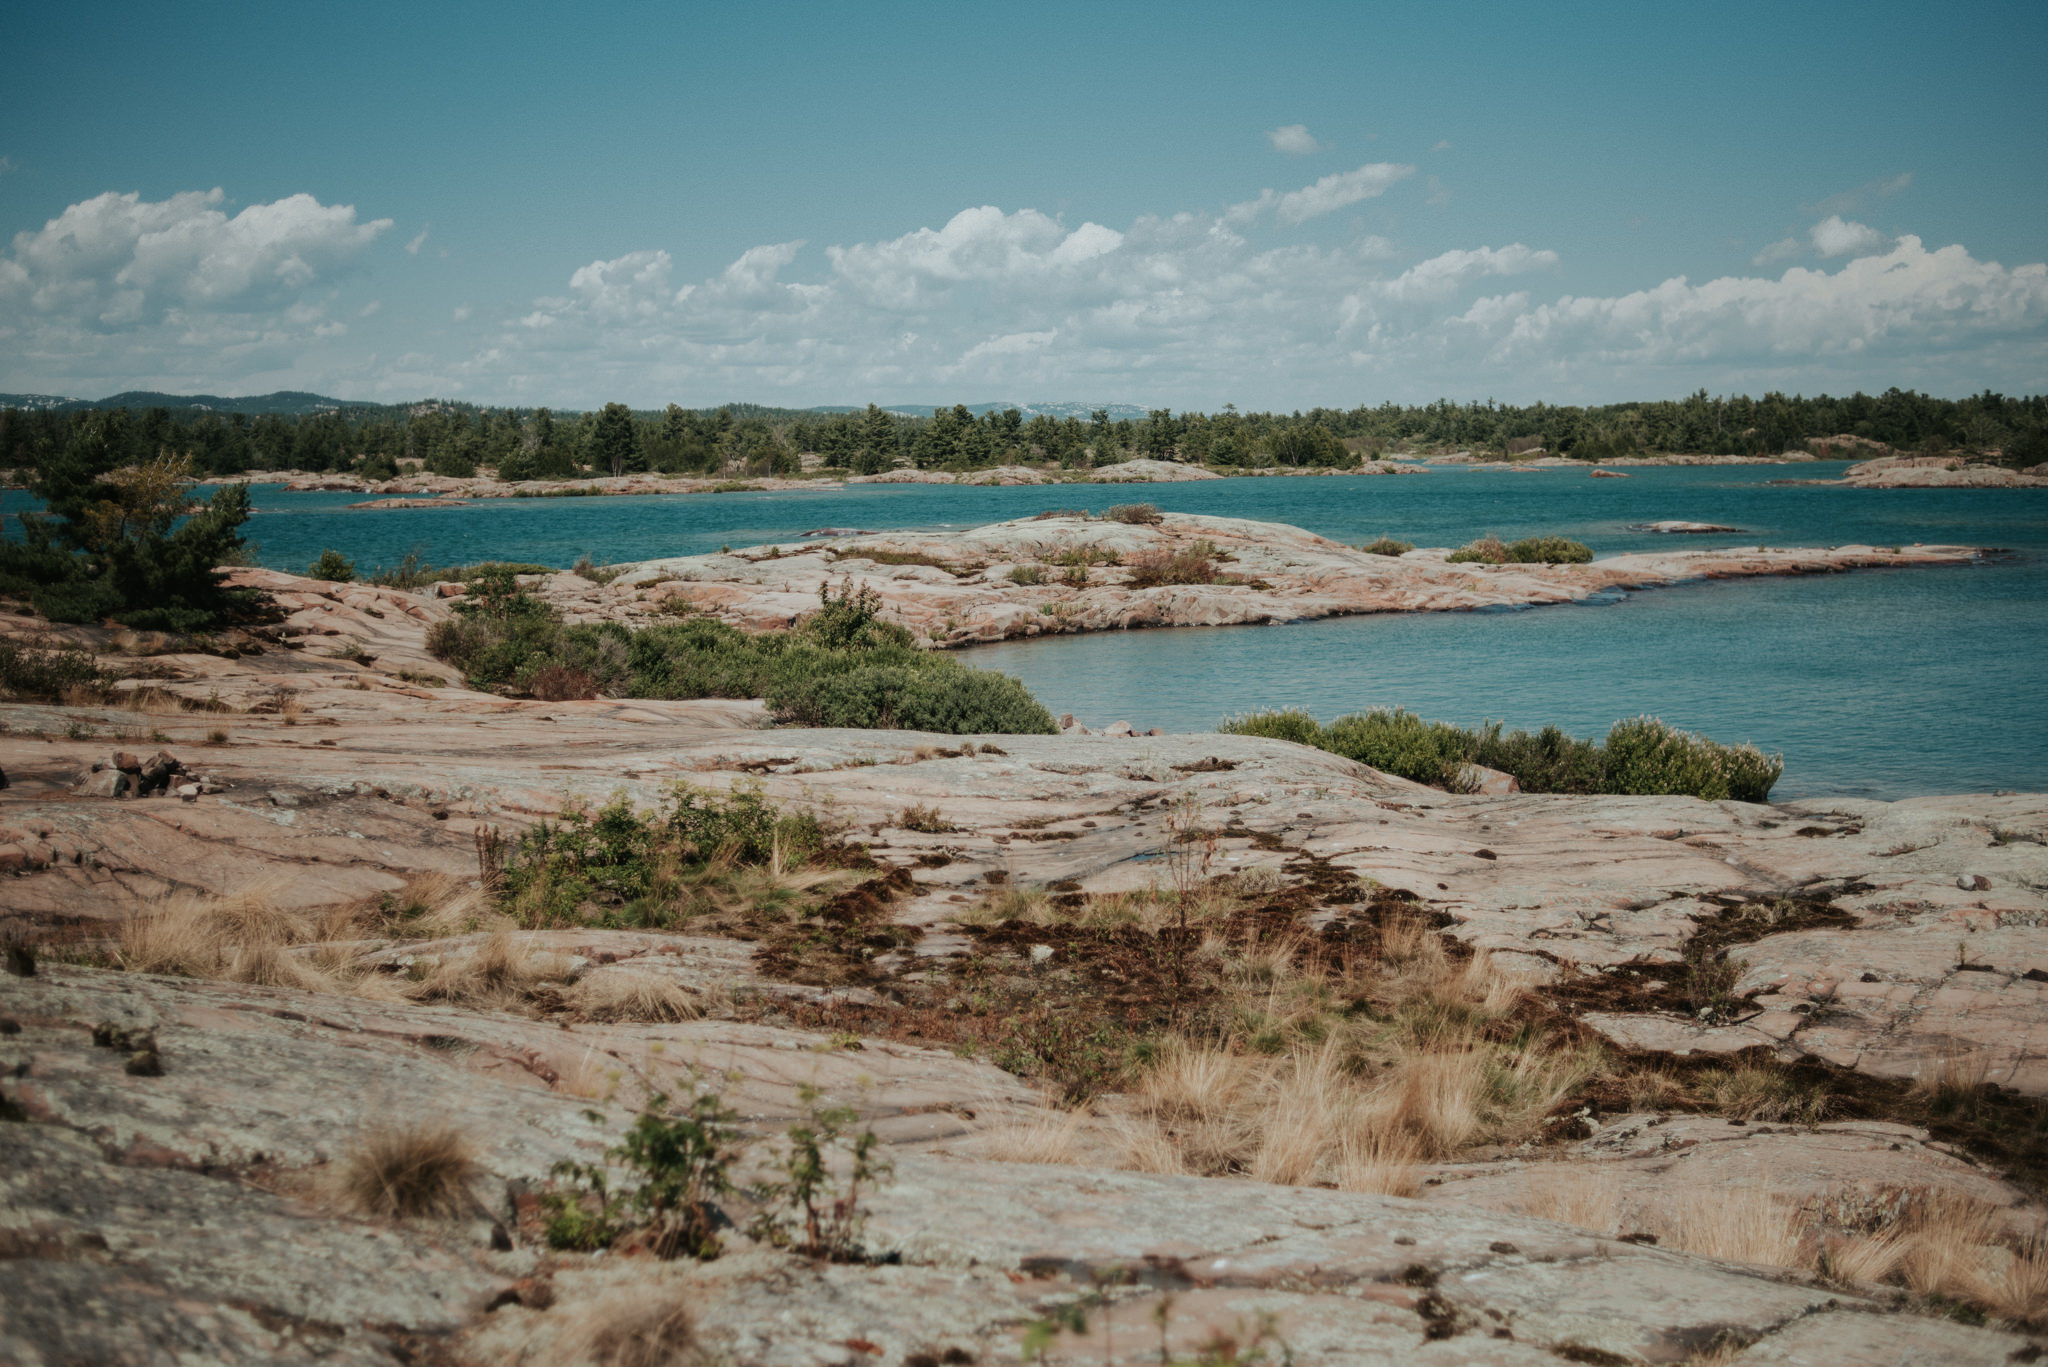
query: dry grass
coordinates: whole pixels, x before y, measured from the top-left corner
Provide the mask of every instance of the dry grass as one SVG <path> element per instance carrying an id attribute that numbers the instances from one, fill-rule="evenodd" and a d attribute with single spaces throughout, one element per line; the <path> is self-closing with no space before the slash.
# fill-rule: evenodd
<path id="1" fill-rule="evenodd" d="M 469 1186 L 474 1174 L 474 1155 L 465 1137 L 450 1124 L 374 1128 L 362 1136 L 343 1162 L 337 1177 L 342 1198 L 362 1214 L 383 1218 L 456 1217 L 470 1212 L 476 1203 Z"/>
<path id="2" fill-rule="evenodd" d="M 1660 1242 L 1666 1246 L 1715 1258 L 1786 1268 L 1808 1267 L 1812 1261 L 1798 1212 L 1779 1200 L 1767 1185 L 1731 1191 L 1685 1193 L 1670 1203 L 1655 1221 Z"/>
<path id="3" fill-rule="evenodd" d="M 1074 1164 L 1080 1160 L 1078 1137 L 1088 1118 L 1085 1109 L 1067 1112 L 1050 1112 L 1022 1122 L 991 1128 L 975 1136 L 971 1142 L 972 1151 L 979 1157 L 996 1161 L 1037 1164 Z"/>
<path id="4" fill-rule="evenodd" d="M 697 1340 L 693 1318 L 680 1294 L 667 1287 L 650 1292 L 645 1286 L 621 1285 L 590 1299 L 555 1305 L 537 1328 L 535 1339 L 517 1360 L 552 1367 L 691 1367 L 711 1360 Z M 538 1340 L 546 1333 L 544 1347 Z"/>
<path id="5" fill-rule="evenodd" d="M 1620 1203 L 1620 1185 L 1613 1173 L 1582 1165 L 1559 1164 L 1530 1174 L 1531 1190 L 1515 1204 L 1520 1213 L 1608 1235 L 1616 1234 Z"/>
<path id="6" fill-rule="evenodd" d="M 464 953 L 448 955 L 429 968 L 408 993 L 413 999 L 488 1009 L 512 1009 L 528 1001 L 539 986 L 566 981 L 570 975 L 569 963 L 558 956 L 534 953 L 529 939 L 501 929 Z"/>
<path id="7" fill-rule="evenodd" d="M 1383 928 L 1379 956 L 1370 963 L 1333 963 L 1306 937 L 1282 935 L 1234 943 L 1212 934 L 1199 951 L 1221 974 L 1228 1026 L 1220 1039 L 1180 1040 L 1161 1050 L 1131 1088 L 1158 1135 L 1125 1136 L 1131 1165 L 1208 1174 L 1236 1173 L 1279 1184 L 1335 1183 L 1354 1190 L 1412 1191 L 1417 1162 L 1448 1157 L 1479 1143 L 1518 1141 L 1536 1135 L 1542 1121 L 1597 1069 L 1599 1054 L 1538 1038 L 1519 1041 L 1500 1025 L 1522 1005 L 1524 985 L 1484 953 L 1457 958 L 1421 922 L 1397 918 Z M 1175 1148 L 1177 1161 L 1166 1161 L 1159 1145 Z"/>
<path id="8" fill-rule="evenodd" d="M 578 983 L 568 999 L 574 1011 L 590 1020 L 605 1022 L 676 1023 L 699 1019 L 704 1014 L 696 997 L 675 982 L 651 974 L 622 970 L 596 973 Z"/>
<path id="9" fill-rule="evenodd" d="M 222 897 L 181 891 L 158 901 L 126 922 L 118 934 L 117 963 L 126 970 L 317 990 L 331 985 L 325 975 L 283 953 L 286 948 L 310 938 L 311 928 L 305 919 L 279 909 L 275 899 L 280 883 L 271 879 Z"/>

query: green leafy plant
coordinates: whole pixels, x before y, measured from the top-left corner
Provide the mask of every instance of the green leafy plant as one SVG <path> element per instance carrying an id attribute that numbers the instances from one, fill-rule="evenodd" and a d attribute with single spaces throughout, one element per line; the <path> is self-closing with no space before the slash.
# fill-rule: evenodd
<path id="1" fill-rule="evenodd" d="M 786 1131 L 786 1147 L 775 1158 L 781 1177 L 753 1184 L 749 1193 L 765 1207 L 750 1227 L 754 1236 L 808 1256 L 838 1262 L 859 1261 L 864 1256 L 860 1238 L 866 1216 L 860 1207 L 860 1192 L 889 1178 L 893 1166 L 875 1153 L 880 1141 L 871 1129 L 849 1132 L 859 1117 L 855 1108 L 820 1105 L 820 1092 L 806 1084 L 797 1091 L 806 1115 Z"/>
<path id="2" fill-rule="evenodd" d="M 355 576 L 354 563 L 333 549 L 326 549 L 308 569 L 307 578 L 342 583 L 351 582 Z"/>
<path id="3" fill-rule="evenodd" d="M 27 638 L 0 636 L 0 697 L 21 701 L 59 701 L 82 690 L 97 694 L 112 677 L 100 667 L 91 652 L 80 646 L 57 637 Z"/>
<path id="4" fill-rule="evenodd" d="M 723 1220 L 714 1203 L 734 1191 L 729 1171 L 739 1145 L 735 1115 L 715 1092 L 696 1092 L 678 1113 L 670 1114 L 667 1095 L 653 1094 L 640 1114 L 601 1163 L 560 1162 L 554 1174 L 572 1185 L 543 1194 L 547 1239 L 554 1248 L 588 1251 L 608 1247 L 630 1232 L 646 1232 L 648 1247 L 662 1258 L 715 1259 L 721 1248 L 716 1229 Z M 609 1174 L 613 1168 L 625 1170 L 625 1184 L 615 1187 Z M 602 1113 L 590 1112 L 592 1120 L 603 1121 Z"/>
<path id="5" fill-rule="evenodd" d="M 1321 748 L 1413 781 L 1451 789 L 1462 787 L 1468 764 L 1513 774 L 1524 791 L 1647 795 L 1680 794 L 1710 800 L 1765 801 L 1783 770 L 1782 757 L 1766 755 L 1752 745 L 1727 746 L 1645 716 L 1616 723 L 1603 743 L 1573 738 L 1552 726 L 1533 734 L 1490 723 L 1475 731 L 1423 719 L 1401 709 L 1380 708 L 1341 717 L 1326 726 L 1299 709 L 1257 712 L 1227 721 L 1219 729 L 1226 733 L 1263 736 Z"/>

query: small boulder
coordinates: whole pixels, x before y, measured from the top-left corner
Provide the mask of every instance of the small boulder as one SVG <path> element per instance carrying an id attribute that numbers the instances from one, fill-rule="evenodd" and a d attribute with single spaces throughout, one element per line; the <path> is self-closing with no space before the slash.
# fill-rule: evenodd
<path id="1" fill-rule="evenodd" d="M 186 783 L 179 786 L 175 791 L 177 796 L 181 799 L 188 802 L 195 801 L 202 791 L 201 785 L 197 783 Z"/>
<path id="2" fill-rule="evenodd" d="M 267 795 L 268 800 L 273 806 L 281 808 L 295 808 L 301 805 L 298 797 L 284 790 L 271 790 Z"/>
<path id="3" fill-rule="evenodd" d="M 1126 737 L 1134 734 L 1134 729 L 1128 721 L 1117 721 L 1104 728 L 1102 734 L 1109 736 Z"/>
<path id="4" fill-rule="evenodd" d="M 120 770 L 121 772 L 133 774 L 141 772 L 143 762 L 131 752 L 119 751 L 109 755 L 105 763 L 108 768 Z"/>
<path id="5" fill-rule="evenodd" d="M 1959 888 L 1966 891 L 1985 891 L 1990 889 L 1991 885 L 1989 878 L 1980 874 L 1964 874 L 1958 876 L 1956 882 Z"/>
<path id="6" fill-rule="evenodd" d="M 1521 792 L 1518 780 L 1514 776 L 1498 770 L 1474 764 L 1467 764 L 1460 770 L 1460 785 L 1463 791 L 1488 796 L 1503 796 Z"/>
<path id="7" fill-rule="evenodd" d="M 81 796 L 107 798 L 126 798 L 132 795 L 133 784 L 128 774 L 117 768 L 102 768 L 84 775 L 73 787 L 74 794 Z"/>

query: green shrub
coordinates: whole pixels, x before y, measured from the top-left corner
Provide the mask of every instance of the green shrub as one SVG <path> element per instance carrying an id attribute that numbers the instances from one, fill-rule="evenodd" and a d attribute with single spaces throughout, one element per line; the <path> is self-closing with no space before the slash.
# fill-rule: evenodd
<path id="1" fill-rule="evenodd" d="M 1453 552 L 1447 558 L 1448 563 L 1587 563 L 1593 558 L 1591 549 L 1583 543 L 1556 536 L 1547 536 L 1522 539 L 1509 545 L 1490 533 Z"/>
<path id="2" fill-rule="evenodd" d="M 1019 585 L 1036 585 L 1044 582 L 1044 573 L 1041 567 L 1020 565 L 1011 567 L 1007 574 L 1008 580 Z"/>
<path id="3" fill-rule="evenodd" d="M 1588 563 L 1594 558 L 1591 549 L 1583 543 L 1556 536 L 1546 536 L 1519 540 L 1507 547 L 1507 559 L 1514 563 Z"/>
<path id="4" fill-rule="evenodd" d="M 917 649 L 907 628 L 879 619 L 879 597 L 871 590 L 821 591 L 821 608 L 790 631 L 751 635 L 714 620 L 696 619 L 633 630 L 617 623 L 565 626 L 554 607 L 519 590 L 508 568 L 495 568 L 472 579 L 455 615 L 429 628 L 427 646 L 436 657 L 463 670 L 472 686 L 482 690 L 529 691 L 543 671 L 556 667 L 583 674 L 602 695 L 663 699 L 764 698 L 779 721 L 793 725 L 930 730 L 954 734 L 1011 733 L 1055 734 L 1052 715 L 1012 677 L 968 668 L 950 656 Z"/>
<path id="5" fill-rule="evenodd" d="M 1139 588 L 1172 585 L 1202 585 L 1216 582 L 1220 576 L 1216 566 L 1217 549 L 1212 541 L 1198 540 L 1190 545 L 1176 550 L 1161 548 L 1137 552 L 1130 557 L 1128 564 L 1132 572 L 1127 585 Z"/>
<path id="6" fill-rule="evenodd" d="M 345 583 L 353 580 L 355 572 L 353 563 L 335 550 L 326 549 L 308 570 L 307 577 L 331 582 Z"/>
<path id="7" fill-rule="evenodd" d="M 1105 509 L 1101 515 L 1105 519 L 1132 525 L 1155 525 L 1163 522 L 1163 514 L 1155 505 L 1147 503 L 1114 505 Z"/>
<path id="8" fill-rule="evenodd" d="M 99 690 L 112 677 L 100 668 L 93 655 L 81 646 L 52 637 L 29 639 L 0 636 L 0 697 L 18 701 L 60 702 L 71 689 Z"/>
<path id="9" fill-rule="evenodd" d="M 1508 559 L 1507 546 L 1490 533 L 1485 536 L 1467 544 L 1446 557 L 1448 563 L 1506 563 Z"/>
<path id="10" fill-rule="evenodd" d="M 757 1239 L 793 1249 L 804 1256 L 841 1262 L 859 1261 L 863 1254 L 859 1238 L 867 1216 L 860 1206 L 861 1189 L 884 1181 L 893 1169 L 887 1160 L 877 1156 L 878 1138 L 871 1129 L 849 1132 L 859 1115 L 855 1108 L 822 1106 L 816 1088 L 801 1084 L 798 1097 L 806 1109 L 805 1117 L 786 1129 L 787 1147 L 774 1157 L 782 1178 L 759 1181 L 748 1192 L 763 1207 L 748 1231 Z M 844 1158 L 834 1163 L 832 1151 L 843 1150 Z"/>
<path id="11" fill-rule="evenodd" d="M 1498 722 L 1474 731 L 1425 720 L 1401 709 L 1381 709 L 1340 717 L 1325 727 L 1304 711 L 1290 709 L 1254 713 L 1225 722 L 1221 731 L 1291 741 L 1331 751 L 1388 773 L 1428 785 L 1456 789 L 1465 765 L 1476 764 L 1511 774 L 1525 792 L 1633 795 L 1687 795 L 1709 800 L 1764 802 L 1783 771 L 1782 758 L 1764 754 L 1752 745 L 1726 746 L 1647 717 L 1617 722 L 1603 744 L 1571 737 L 1553 726 L 1534 734 L 1521 731 L 1504 733 Z"/>
<path id="12" fill-rule="evenodd" d="M 1362 545 L 1359 550 L 1371 554 L 1392 557 L 1398 557 L 1414 549 L 1414 544 L 1387 537 L 1382 537 L 1374 541 Z"/>
<path id="13" fill-rule="evenodd" d="M 734 1192 L 729 1172 L 741 1144 L 735 1115 L 715 1093 L 698 1093 L 680 1114 L 667 1115 L 669 1097 L 657 1093 L 601 1163 L 558 1162 L 554 1170 L 557 1179 L 570 1179 L 574 1188 L 545 1192 L 546 1235 L 551 1247 L 589 1252 L 606 1247 L 628 1232 L 643 1229 L 650 1233 L 649 1246 L 658 1257 L 712 1259 L 720 1252 L 715 1201 Z M 632 1185 L 614 1190 L 608 1175 L 609 1167 L 624 1168 Z"/>

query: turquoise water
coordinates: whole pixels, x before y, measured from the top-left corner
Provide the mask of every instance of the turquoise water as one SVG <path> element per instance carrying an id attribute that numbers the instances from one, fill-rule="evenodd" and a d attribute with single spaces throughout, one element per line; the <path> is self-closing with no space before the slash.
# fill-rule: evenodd
<path id="1" fill-rule="evenodd" d="M 2048 490 L 1868 490 L 1771 482 L 1834 476 L 1840 465 L 1638 468 L 1628 480 L 1592 480 L 1582 472 L 1444 468 L 1404 477 L 1244 479 L 1132 488 L 881 486 L 799 493 L 486 501 L 448 510 L 348 510 L 359 495 L 290 493 L 259 485 L 250 530 L 263 564 L 300 571 L 328 546 L 367 566 L 394 563 L 411 548 L 434 564 L 502 558 L 566 566 L 585 553 L 602 563 L 797 540 L 808 529 L 967 526 L 1055 509 L 1148 500 L 1165 509 L 1283 521 L 1352 543 L 1385 534 L 1422 545 L 1454 545 L 1491 530 L 1504 537 L 1556 532 L 1585 541 L 1599 554 L 1668 546 L 1960 543 L 2008 548 L 2013 553 L 1983 566 L 1693 585 L 1628 595 L 1613 604 L 1501 612 L 1362 617 L 1280 626 L 1114 633 L 977 647 L 968 661 L 1019 675 L 1050 708 L 1091 722 L 1203 730 L 1244 709 L 1295 705 L 1327 717 L 1372 705 L 1397 705 L 1466 725 L 1489 719 L 1600 735 L 1615 719 L 1647 712 L 1726 741 L 1751 740 L 1787 759 L 1777 796 L 1881 796 L 2048 787 Z M 1740 535 L 1673 538 L 1631 530 L 1630 524 L 1670 518 L 1741 526 Z"/>

